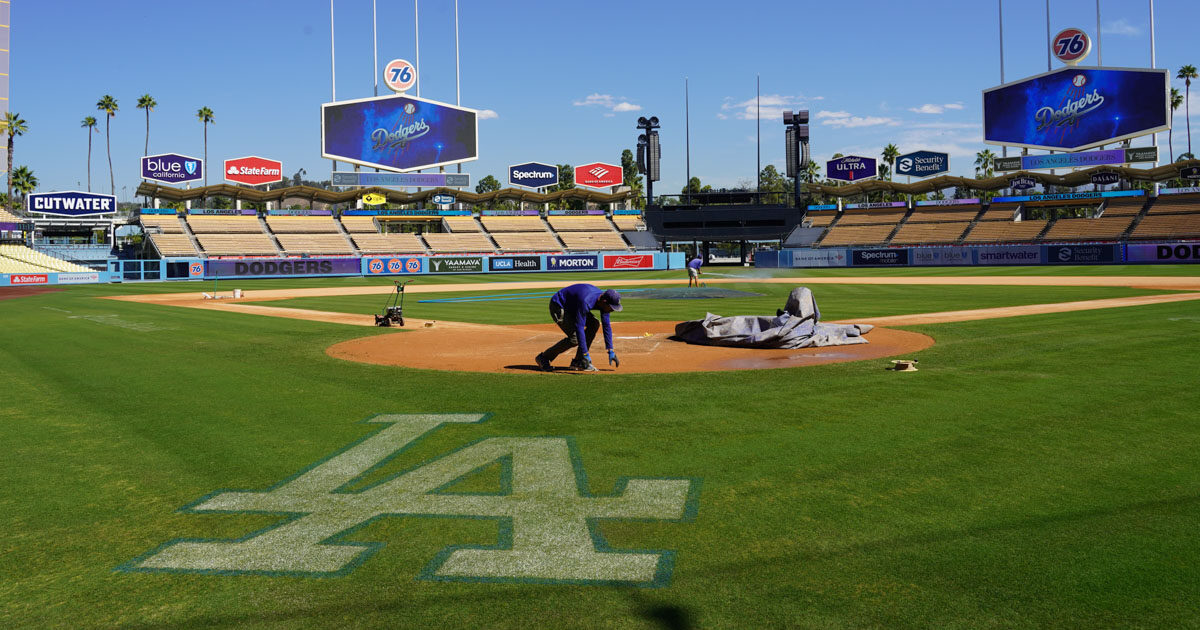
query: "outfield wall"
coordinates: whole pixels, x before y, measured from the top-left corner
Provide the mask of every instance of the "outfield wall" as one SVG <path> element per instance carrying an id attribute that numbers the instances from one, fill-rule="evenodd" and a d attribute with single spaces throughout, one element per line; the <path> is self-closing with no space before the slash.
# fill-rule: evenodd
<path id="1" fill-rule="evenodd" d="M 890 248 L 800 248 L 755 252 L 755 266 L 767 268 L 874 267 L 1034 265 L 1063 265 L 1190 263 L 1200 262 L 1200 243 L 1151 243 L 963 246 Z"/>
<path id="2" fill-rule="evenodd" d="M 51 285 L 80 284 L 90 284 L 110 281 L 110 274 L 106 272 L 49 272 L 39 273 L 0 274 L 0 286 L 28 286 Z"/>

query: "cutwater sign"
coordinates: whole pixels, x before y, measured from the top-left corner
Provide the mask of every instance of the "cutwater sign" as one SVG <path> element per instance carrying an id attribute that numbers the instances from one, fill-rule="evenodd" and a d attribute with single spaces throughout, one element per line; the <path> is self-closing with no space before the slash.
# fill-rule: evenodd
<path id="1" fill-rule="evenodd" d="M 35 193 L 28 196 L 28 208 L 29 212 L 65 216 L 79 216 L 111 213 L 117 210 L 117 201 L 115 196 L 75 191 L 66 191 L 47 193 Z"/>
<path id="2" fill-rule="evenodd" d="M 533 188 L 537 188 L 556 185 L 559 181 L 559 170 L 557 166 L 541 163 L 532 162 L 508 167 L 509 183 L 513 185 Z"/>
<path id="3" fill-rule="evenodd" d="M 477 114 L 475 110 L 404 95 L 389 96 L 322 104 L 322 157 L 367 166 L 404 171 L 471 161 L 478 158 Z"/>
<path id="4" fill-rule="evenodd" d="M 830 179 L 845 181 L 855 181 L 877 177 L 877 167 L 875 159 L 857 156 L 846 156 L 827 161 L 826 172 Z"/>
<path id="5" fill-rule="evenodd" d="M 162 154 L 151 156 L 145 156 L 141 158 L 142 179 L 171 184 L 184 183 L 204 179 L 204 163 L 202 159 L 176 154 Z"/>
<path id="6" fill-rule="evenodd" d="M 926 151 L 917 151 L 912 153 L 899 156 L 896 161 L 895 174 L 916 177 L 927 177 L 949 172 L 949 156 L 945 153 Z"/>
<path id="7" fill-rule="evenodd" d="M 1068 67 L 983 91 L 984 141 L 991 144 L 1044 149 L 1073 151 L 1166 130 L 1169 126 L 1169 72 L 1158 69 L 1138 69 Z"/>

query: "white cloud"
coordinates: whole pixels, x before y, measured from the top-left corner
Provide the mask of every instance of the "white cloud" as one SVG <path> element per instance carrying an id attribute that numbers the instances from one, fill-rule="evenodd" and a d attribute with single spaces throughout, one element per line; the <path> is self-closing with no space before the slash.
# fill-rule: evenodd
<path id="1" fill-rule="evenodd" d="M 613 112 L 626 112 L 639 111 L 643 108 L 641 106 L 633 104 L 626 102 L 621 102 L 612 107 Z"/>
<path id="2" fill-rule="evenodd" d="M 761 120 L 782 120 L 782 114 L 786 111 L 791 111 L 804 105 L 810 101 L 823 100 L 824 97 L 809 97 L 802 95 L 791 95 L 765 94 L 760 97 L 754 97 L 736 103 L 727 97 L 725 102 L 721 106 L 721 112 L 727 112 L 735 118 L 741 120 L 757 120 L 761 111 Z M 718 118 L 723 120 L 729 117 L 723 113 L 718 113 Z"/>
<path id="3" fill-rule="evenodd" d="M 927 103 L 918 107 L 908 108 L 909 111 L 920 114 L 941 114 L 948 110 L 963 110 L 964 106 L 962 102 L 957 102 L 953 103 L 941 104 Z"/>
<path id="4" fill-rule="evenodd" d="M 491 119 L 495 119 L 499 117 L 498 113 L 493 110 L 487 109 L 478 110 L 478 119 L 482 120 Z"/>
<path id="5" fill-rule="evenodd" d="M 894 126 L 900 125 L 899 121 L 890 117 L 866 116 L 855 116 L 845 111 L 834 111 L 822 110 L 815 115 L 816 119 L 822 120 L 822 124 L 842 128 L 853 128 L 883 125 Z"/>
<path id="6" fill-rule="evenodd" d="M 574 101 L 572 105 L 585 107 L 590 106 L 598 106 L 610 110 L 610 112 L 627 112 L 640 111 L 642 107 L 608 94 L 593 93 L 584 98 L 586 99 Z M 611 117 L 612 113 L 606 113 L 605 117 Z"/>
<path id="7" fill-rule="evenodd" d="M 1103 25 L 1100 33 L 1107 34 L 1129 36 L 1140 36 L 1142 33 L 1142 28 L 1131 24 L 1124 18 L 1121 18 Z"/>
<path id="8" fill-rule="evenodd" d="M 963 110 L 965 105 L 961 102 L 956 102 L 954 103 L 945 104 L 944 107 L 951 110 Z"/>

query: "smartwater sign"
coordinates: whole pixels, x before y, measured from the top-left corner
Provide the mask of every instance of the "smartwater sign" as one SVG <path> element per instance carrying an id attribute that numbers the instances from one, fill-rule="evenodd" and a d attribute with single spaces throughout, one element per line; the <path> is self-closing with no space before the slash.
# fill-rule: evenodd
<path id="1" fill-rule="evenodd" d="M 175 184 L 201 180 L 204 178 L 204 161 L 198 158 L 176 154 L 162 154 L 151 156 L 145 156 L 141 158 L 141 175 L 143 179 L 171 184 Z"/>
<path id="2" fill-rule="evenodd" d="M 828 178 L 843 181 L 855 181 L 877 177 L 877 164 L 875 159 L 857 156 L 846 156 L 827 161 L 826 171 Z"/>
<path id="3" fill-rule="evenodd" d="M 322 104 L 322 157 L 361 165 L 403 171 L 465 162 L 478 159 L 477 114 L 475 110 L 404 95 L 382 97 Z"/>
<path id="4" fill-rule="evenodd" d="M 900 156 L 896 160 L 895 174 L 922 178 L 941 174 L 949 171 L 949 156 L 945 153 L 926 151 L 918 151 Z"/>
<path id="5" fill-rule="evenodd" d="M 28 208 L 30 212 L 64 216 L 79 216 L 103 214 L 116 212 L 117 202 L 115 196 L 74 191 L 63 191 L 65 192 L 37 193 L 28 195 Z"/>
<path id="6" fill-rule="evenodd" d="M 983 91 L 984 141 L 991 144 L 1057 150 L 1077 150 L 1165 130 L 1169 128 L 1169 74 L 1167 70 L 1152 69 L 1096 68 L 1071 67 L 1048 72 Z"/>
<path id="7" fill-rule="evenodd" d="M 538 188 L 556 185 L 559 181 L 559 170 L 557 166 L 541 163 L 532 162 L 508 167 L 509 183 L 513 185 L 532 188 Z"/>

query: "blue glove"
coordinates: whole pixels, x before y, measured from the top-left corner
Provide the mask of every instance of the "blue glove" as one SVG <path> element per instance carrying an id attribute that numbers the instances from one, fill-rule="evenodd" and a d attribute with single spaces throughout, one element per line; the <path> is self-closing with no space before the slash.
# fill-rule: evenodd
<path id="1" fill-rule="evenodd" d="M 614 365 L 619 368 L 619 361 L 615 352 L 615 350 L 609 349 L 608 351 L 609 365 Z"/>

